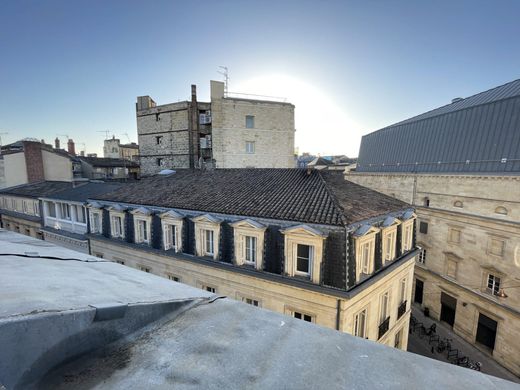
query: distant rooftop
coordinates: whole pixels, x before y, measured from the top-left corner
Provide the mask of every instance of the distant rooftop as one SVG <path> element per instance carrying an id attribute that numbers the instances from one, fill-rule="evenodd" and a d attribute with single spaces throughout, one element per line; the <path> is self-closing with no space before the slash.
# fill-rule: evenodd
<path id="1" fill-rule="evenodd" d="M 89 157 L 79 156 L 78 158 L 83 161 L 95 167 L 121 167 L 134 168 L 139 167 L 139 163 L 133 161 L 116 158 L 96 157 Z"/>
<path id="2" fill-rule="evenodd" d="M 281 389 L 321 388 L 334 389 L 357 388 L 411 389 L 424 388 L 480 388 L 504 390 L 518 388 L 515 384 L 470 370 L 401 351 L 309 323 L 218 296 L 131 268 L 59 247 L 49 243 L 0 229 L 0 346 L 0 388 L 13 389 L 162 388 Z"/>

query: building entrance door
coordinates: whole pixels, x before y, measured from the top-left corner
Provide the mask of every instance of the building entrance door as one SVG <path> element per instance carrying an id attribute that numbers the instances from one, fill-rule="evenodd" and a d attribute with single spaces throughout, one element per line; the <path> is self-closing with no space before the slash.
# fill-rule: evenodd
<path id="1" fill-rule="evenodd" d="M 494 348 L 496 336 L 497 326 L 497 322 L 479 312 L 478 327 L 477 326 L 476 342 L 477 342 L 493 350 Z"/>
<path id="2" fill-rule="evenodd" d="M 424 284 L 422 280 L 416 279 L 415 282 L 415 287 L 414 302 L 421 304 L 422 304 L 423 300 L 423 294 Z"/>
<path id="3" fill-rule="evenodd" d="M 449 324 L 449 325 L 453 327 L 455 319 L 457 299 L 441 291 L 441 311 L 440 320 L 445 322 Z"/>

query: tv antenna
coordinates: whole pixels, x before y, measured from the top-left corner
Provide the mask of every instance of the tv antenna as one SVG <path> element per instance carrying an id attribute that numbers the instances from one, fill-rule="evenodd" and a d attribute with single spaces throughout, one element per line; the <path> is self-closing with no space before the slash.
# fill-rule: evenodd
<path id="1" fill-rule="evenodd" d="M 128 140 L 129 143 L 131 143 L 130 137 L 129 137 L 128 133 L 122 133 L 122 135 L 126 136 Z"/>
<path id="2" fill-rule="evenodd" d="M 103 131 L 98 131 L 96 132 L 105 133 L 105 137 L 107 137 L 104 139 L 109 139 L 109 136 L 110 130 L 103 130 L 105 131 L 101 130 Z"/>
<path id="3" fill-rule="evenodd" d="M 57 134 L 57 137 L 66 137 L 67 142 L 69 139 L 70 139 L 68 134 Z"/>
<path id="4" fill-rule="evenodd" d="M 218 67 L 224 70 L 220 71 L 218 71 L 216 72 L 224 76 L 224 84 L 225 82 L 224 91 L 226 96 L 228 92 L 229 76 L 228 68 L 224 66 L 220 66 Z"/>

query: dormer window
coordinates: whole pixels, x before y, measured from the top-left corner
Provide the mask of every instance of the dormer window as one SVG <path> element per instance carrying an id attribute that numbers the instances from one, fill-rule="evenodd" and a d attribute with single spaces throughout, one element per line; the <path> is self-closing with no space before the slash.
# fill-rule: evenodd
<path id="1" fill-rule="evenodd" d="M 176 252 L 180 252 L 182 249 L 182 239 L 183 219 L 183 215 L 175 211 L 171 210 L 160 215 L 163 234 L 163 246 L 165 250 L 173 250 Z"/>
<path id="2" fill-rule="evenodd" d="M 266 226 L 250 219 L 246 219 L 232 223 L 231 225 L 234 229 L 235 262 L 238 265 L 248 265 L 260 270 L 263 268 L 263 251 Z"/>
<path id="3" fill-rule="evenodd" d="M 403 221 L 401 225 L 401 232 L 402 236 L 401 239 L 402 245 L 401 245 L 403 253 L 411 250 L 413 246 L 413 233 L 414 223 L 416 216 L 413 211 L 409 210 L 404 213 L 400 218 Z"/>
<path id="4" fill-rule="evenodd" d="M 375 244 L 376 234 L 381 230 L 373 226 L 367 225 L 363 225 L 354 232 L 356 259 L 356 280 L 359 281 L 365 277 L 372 274 L 374 271 L 374 266 L 375 262 L 374 258 L 375 254 Z"/>
<path id="5" fill-rule="evenodd" d="M 134 222 L 135 238 L 135 243 L 143 243 L 148 244 L 150 243 L 151 229 L 150 230 L 152 219 L 152 212 L 148 209 L 144 207 L 139 208 L 131 211 L 131 214 L 133 214 Z"/>
<path id="6" fill-rule="evenodd" d="M 194 218 L 192 220 L 195 224 L 196 252 L 198 256 L 210 257 L 217 261 L 219 254 L 218 242 L 219 238 L 221 220 L 209 214 L 205 214 Z"/>
<path id="7" fill-rule="evenodd" d="M 306 225 L 298 225 L 281 231 L 285 237 L 285 273 L 291 276 L 298 276 L 307 278 L 313 282 L 319 284 L 321 280 L 321 266 L 323 251 L 323 242 L 326 237 L 324 234 L 316 229 Z"/>
<path id="8" fill-rule="evenodd" d="M 397 218 L 391 217 L 387 217 L 384 221 L 382 225 L 382 250 L 383 264 L 391 261 L 396 258 L 396 245 L 397 229 L 400 222 Z"/>
<path id="9" fill-rule="evenodd" d="M 96 202 L 92 202 L 87 205 L 88 210 L 89 208 L 90 229 L 90 233 L 98 234 L 102 234 L 102 217 L 103 213 L 102 209 L 102 205 Z"/>
<path id="10" fill-rule="evenodd" d="M 115 205 L 108 208 L 110 215 L 110 221 L 111 237 L 116 238 L 125 238 L 125 223 L 124 225 L 125 217 L 125 213 L 126 207 L 119 205 Z"/>

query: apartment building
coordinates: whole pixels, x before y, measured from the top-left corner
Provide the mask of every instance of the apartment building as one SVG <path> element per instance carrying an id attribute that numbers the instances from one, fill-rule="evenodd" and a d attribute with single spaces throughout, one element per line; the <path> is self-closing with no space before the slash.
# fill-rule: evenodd
<path id="1" fill-rule="evenodd" d="M 273 101 L 232 97 L 224 93 L 224 83 L 211 80 L 211 102 L 201 102 L 197 100 L 196 86 L 192 84 L 190 101 L 159 105 L 149 96 L 141 96 L 137 98 L 136 111 L 141 170 L 143 175 L 152 175 L 164 169 L 192 168 L 199 167 L 236 168 L 291 168 L 295 166 L 294 157 L 294 106 L 289 103 Z"/>
<path id="2" fill-rule="evenodd" d="M 88 206 L 90 222 L 90 248 L 93 255 L 280 313 L 404 349 L 407 345 L 410 304 L 415 251 L 415 215 L 408 204 L 343 180 L 342 173 L 292 169 L 217 169 L 204 171 L 192 170 L 179 170 L 169 175 L 159 175 L 128 184 L 122 189 L 90 199 Z"/>
<path id="3" fill-rule="evenodd" d="M 362 140 L 356 172 L 346 173 L 346 179 L 410 203 L 416 208 L 418 224 L 417 243 L 422 249 L 415 268 L 414 301 L 423 308 L 428 308 L 430 314 L 514 373 L 520 376 L 520 346 L 517 341 L 520 336 L 520 273 L 519 269 L 520 243 L 520 79 L 464 99 L 454 99 L 452 103 L 364 136 Z"/>
<path id="4" fill-rule="evenodd" d="M 133 142 L 126 144 L 122 144 L 120 140 L 114 136 L 110 139 L 104 140 L 103 153 L 103 157 L 108 158 L 120 159 L 132 161 L 137 162 L 139 161 L 139 148 L 137 144 Z"/>

